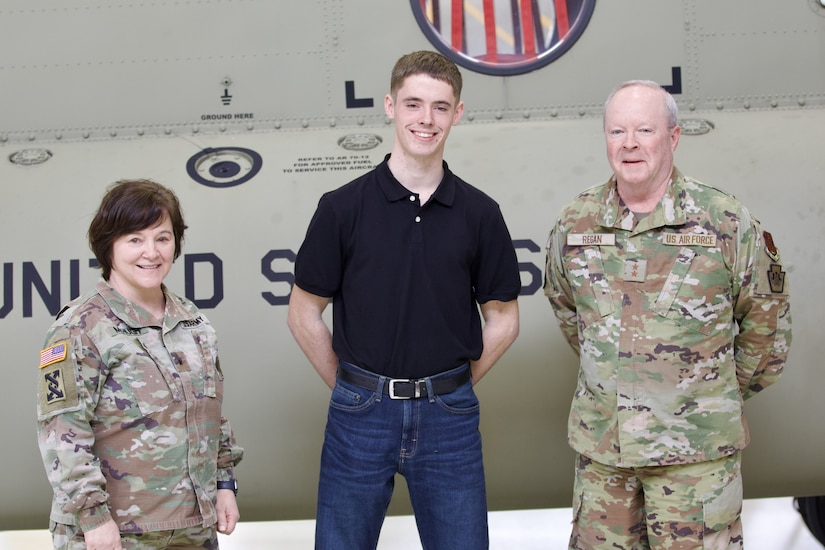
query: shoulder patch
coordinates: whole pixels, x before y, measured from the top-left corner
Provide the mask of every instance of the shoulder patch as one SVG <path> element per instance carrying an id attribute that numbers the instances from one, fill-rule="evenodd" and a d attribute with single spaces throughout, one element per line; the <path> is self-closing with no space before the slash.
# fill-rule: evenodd
<path id="1" fill-rule="evenodd" d="M 779 261 L 779 253 L 776 247 L 771 234 L 767 231 L 763 231 L 763 237 L 765 245 L 765 251 L 772 261 L 777 262 Z"/>
<path id="2" fill-rule="evenodd" d="M 40 356 L 38 390 L 38 413 L 40 417 L 67 410 L 77 406 L 78 400 L 77 382 L 72 358 L 69 352 L 69 341 L 62 341 L 41 351 Z"/>
<path id="3" fill-rule="evenodd" d="M 782 269 L 782 266 L 778 264 L 771 264 L 768 274 L 768 281 L 772 293 L 783 294 L 785 289 L 785 273 Z"/>
<path id="4" fill-rule="evenodd" d="M 754 275 L 756 279 L 756 292 L 761 295 L 787 296 L 788 292 L 786 274 L 782 264 L 780 254 L 775 244 L 771 234 L 767 231 L 761 229 L 762 244 L 765 254 L 758 253 L 755 259 L 754 271 Z"/>
<path id="5" fill-rule="evenodd" d="M 49 365 L 65 360 L 67 356 L 67 342 L 64 341 L 45 349 L 40 352 L 40 361 L 39 368 L 43 368 Z"/>

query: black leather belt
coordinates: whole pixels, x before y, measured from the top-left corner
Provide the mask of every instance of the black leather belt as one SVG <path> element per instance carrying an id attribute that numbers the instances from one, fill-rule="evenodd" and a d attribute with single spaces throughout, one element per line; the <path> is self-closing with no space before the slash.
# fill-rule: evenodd
<path id="1" fill-rule="evenodd" d="M 428 397 L 427 378 L 422 379 L 387 379 L 383 387 L 383 394 L 387 395 L 392 399 L 411 399 Z M 470 380 L 472 374 L 469 367 L 459 373 L 449 377 L 441 378 L 431 378 L 431 383 L 435 396 L 453 392 L 460 386 Z M 366 389 L 377 391 L 380 379 L 379 375 L 368 375 L 352 371 L 339 366 L 338 375 L 340 379 Z"/>

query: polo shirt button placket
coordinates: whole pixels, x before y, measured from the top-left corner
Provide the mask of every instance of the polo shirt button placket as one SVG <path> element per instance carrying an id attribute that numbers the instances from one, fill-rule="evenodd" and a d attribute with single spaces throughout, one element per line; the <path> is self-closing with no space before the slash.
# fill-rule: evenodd
<path id="1" fill-rule="evenodd" d="M 409 198 L 411 202 L 414 202 L 418 199 L 417 195 L 412 194 Z M 420 223 L 421 219 L 422 218 L 418 215 L 416 215 L 416 216 L 414 219 L 415 223 Z"/>

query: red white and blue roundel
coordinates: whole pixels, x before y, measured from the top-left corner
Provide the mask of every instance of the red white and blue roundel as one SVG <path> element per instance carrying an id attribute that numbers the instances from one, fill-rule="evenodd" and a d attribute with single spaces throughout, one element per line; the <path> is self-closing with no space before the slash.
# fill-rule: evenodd
<path id="1" fill-rule="evenodd" d="M 410 0 L 413 12 L 422 30 L 436 48 L 462 66 L 476 72 L 493 75 L 513 75 L 526 73 L 547 65 L 568 51 L 583 32 L 591 17 L 595 6 L 595 0 Z"/>

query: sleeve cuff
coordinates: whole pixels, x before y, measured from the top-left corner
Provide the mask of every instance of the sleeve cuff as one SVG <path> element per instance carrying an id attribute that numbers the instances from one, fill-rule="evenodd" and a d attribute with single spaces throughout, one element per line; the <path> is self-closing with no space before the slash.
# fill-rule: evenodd
<path id="1" fill-rule="evenodd" d="M 235 479 L 234 472 L 232 468 L 218 468 L 217 473 L 217 481 L 229 481 Z"/>
<path id="2" fill-rule="evenodd" d="M 81 531 L 86 532 L 102 525 L 112 519 L 109 509 L 107 504 L 102 504 L 83 510 L 78 514 L 77 521 Z"/>

